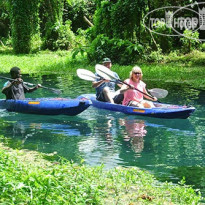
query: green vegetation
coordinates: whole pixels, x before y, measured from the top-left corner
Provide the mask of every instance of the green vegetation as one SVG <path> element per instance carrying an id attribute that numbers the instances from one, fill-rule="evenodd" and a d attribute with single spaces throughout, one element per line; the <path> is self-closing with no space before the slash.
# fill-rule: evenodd
<path id="1" fill-rule="evenodd" d="M 110 39 L 102 34 L 97 36 L 92 42 L 90 46 L 86 51 L 87 51 L 88 58 L 90 62 L 98 62 L 102 60 L 105 55 L 109 56 L 112 60 L 113 58 L 115 62 L 121 65 L 127 65 L 131 63 L 135 62 L 140 58 L 140 54 L 144 49 L 142 45 L 140 44 L 135 44 L 127 40 L 123 40 L 118 38 L 114 38 Z"/>
<path id="2" fill-rule="evenodd" d="M 11 24 L 12 41 L 13 47 L 15 53 L 29 53 L 31 49 L 34 49 L 34 46 L 32 45 L 33 41 L 40 41 L 39 22 L 38 12 L 39 6 L 39 0 L 31 1 L 33 2 L 22 0 L 9 0 L 8 2 L 9 12 Z"/>
<path id="3" fill-rule="evenodd" d="M 160 82 L 161 81 L 184 83 L 191 85 L 193 87 L 200 89 L 205 89 L 205 78 L 201 76 L 205 76 L 203 64 L 205 59 L 205 52 L 193 51 L 192 53 L 185 55 L 180 55 L 176 53 L 176 52 L 166 56 L 165 55 L 157 56 L 164 60 L 162 60 L 159 62 L 148 63 L 142 60 L 137 63 L 143 70 L 144 74 L 144 78 L 146 81 L 152 79 Z M 67 51 L 63 51 L 51 52 L 47 51 L 41 52 L 37 54 L 19 55 L 7 54 L 2 54 L 6 51 L 2 51 L 0 55 L 0 60 L 1 64 L 0 66 L 1 72 L 8 73 L 11 67 L 18 66 L 22 69 L 22 73 L 27 74 L 41 74 L 60 73 L 73 73 L 73 75 L 76 75 L 76 69 L 81 68 L 89 69 L 94 72 L 94 64 L 89 64 L 85 56 L 78 55 L 75 59 L 72 59 L 72 52 Z M 125 66 L 121 66 L 117 64 L 113 64 L 113 70 L 117 72 L 122 79 L 127 78 L 131 69 L 133 65 Z"/>
<path id="4" fill-rule="evenodd" d="M 0 72 L 7 74 L 12 66 L 19 66 L 24 74 L 40 75 L 54 73 L 62 74 L 67 73 L 76 75 L 76 69 L 83 68 L 93 71 L 95 63 L 100 63 L 103 57 L 110 57 L 114 64 L 113 69 L 123 79 L 127 78 L 133 65 L 137 64 L 142 67 L 145 80 L 167 81 L 181 83 L 186 83 L 196 88 L 205 89 L 204 61 L 205 57 L 205 44 L 200 44 L 198 40 L 201 34 L 199 29 L 196 33 L 189 30 L 184 30 L 184 36 L 176 37 L 158 35 L 147 30 L 143 23 L 143 19 L 148 12 L 164 6 L 187 6 L 191 1 L 186 0 L 177 5 L 170 0 L 161 1 L 125 0 L 112 1 L 106 0 L 38 0 L 32 1 L 24 0 L 0 0 Z M 146 203 L 161 204 L 197 204 L 200 198 L 195 193 L 192 188 L 164 183 L 160 183 L 147 173 L 136 169 L 128 169 L 118 168 L 108 171 L 103 171 L 103 167 L 88 168 L 84 165 L 80 166 L 64 161 L 57 163 L 49 163 L 42 159 L 37 163 L 41 156 L 31 157 L 32 153 L 9 150 L 5 151 L 0 150 L 0 165 L 1 169 L 0 180 L 0 203 L 17 204 L 64 204 L 69 202 L 73 204 L 142 204 Z M 173 31 L 162 22 L 157 22 L 154 32 L 172 35 Z M 193 17 L 195 14 L 187 9 L 187 16 Z M 164 11 L 160 10 L 159 17 L 164 17 Z M 22 155 L 26 157 L 22 161 Z"/>
<path id="5" fill-rule="evenodd" d="M 48 49 L 52 51 L 75 49 L 75 56 L 78 52 L 82 54 L 86 53 L 87 58 L 90 63 L 96 63 L 104 57 L 110 57 L 114 63 L 121 65 L 127 65 L 135 63 L 141 59 L 148 61 L 162 61 L 162 54 L 167 55 L 173 52 L 177 52 L 185 54 L 197 49 L 203 51 L 205 46 L 199 43 L 199 38 L 204 35 L 200 29 L 180 28 L 181 35 L 176 36 L 176 32 L 162 20 L 159 20 L 152 25 L 152 29 L 155 33 L 150 32 L 144 25 L 149 25 L 149 18 L 145 18 L 149 12 L 156 11 L 156 17 L 163 19 L 167 14 L 172 15 L 174 11 L 166 12 L 158 8 L 169 6 L 184 6 L 189 5 L 192 1 L 185 0 L 178 5 L 169 0 L 163 1 L 155 0 L 151 3 L 150 1 L 134 0 L 120 0 L 116 1 L 102 0 L 51 0 L 47 1 L 43 0 L 28 1 L 16 0 L 2 0 L 0 3 L 0 46 L 11 48 L 13 52 L 18 54 L 27 53 L 25 54 L 34 53 Z M 185 17 L 194 18 L 198 10 L 198 6 L 194 5 L 189 9 L 184 9 L 181 15 Z"/>
<path id="6" fill-rule="evenodd" d="M 0 182 L 0 203 L 13 204 L 84 204 L 158 204 L 197 204 L 201 199 L 200 192 L 198 196 L 192 188 L 184 185 L 184 181 L 182 181 L 180 185 L 174 185 L 170 183 L 160 183 L 153 178 L 150 174 L 137 168 L 131 168 L 127 169 L 121 168 L 117 168 L 107 171 L 103 170 L 103 166 L 95 167 L 88 167 L 84 165 L 79 166 L 61 159 L 61 162 L 50 162 L 42 158 L 44 157 L 49 158 L 45 155 L 40 155 L 34 152 L 13 150 L 6 148 L 1 145 L 0 150 L 0 165 L 1 169 Z"/>
<path id="7" fill-rule="evenodd" d="M 80 56 L 77 59 L 73 60 L 72 57 L 72 53 L 67 51 L 62 51 L 52 52 L 46 51 L 36 54 L 21 55 L 5 54 L 0 54 L 0 60 L 1 64 L 0 66 L 1 72 L 3 72 L 8 73 L 11 67 L 15 66 L 19 66 L 22 70 L 22 73 L 27 74 L 31 74 L 40 72 L 42 74 L 47 73 L 59 73 L 68 72 L 72 71 L 75 72 L 77 68 L 86 66 L 87 68 L 87 63 L 86 59 Z"/>

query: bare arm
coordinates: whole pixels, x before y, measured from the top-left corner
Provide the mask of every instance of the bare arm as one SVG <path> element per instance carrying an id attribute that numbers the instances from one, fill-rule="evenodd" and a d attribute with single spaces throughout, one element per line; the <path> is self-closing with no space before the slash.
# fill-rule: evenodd
<path id="1" fill-rule="evenodd" d="M 4 93 L 4 94 L 11 89 L 12 86 L 16 84 L 20 84 L 24 81 L 20 78 L 18 78 L 14 79 L 12 80 L 14 81 L 8 82 L 6 86 L 2 88 L 2 93 Z"/>
<path id="2" fill-rule="evenodd" d="M 95 81 L 92 83 L 92 87 L 95 88 L 99 87 L 102 83 L 107 82 L 109 82 L 109 80 L 108 80 L 103 79 L 99 81 Z"/>
<path id="3" fill-rule="evenodd" d="M 5 94 L 9 89 L 10 91 L 11 86 L 12 88 L 13 83 L 9 82 L 11 83 L 8 83 L 8 85 L 2 88 L 2 93 Z"/>
<path id="4" fill-rule="evenodd" d="M 37 84 L 36 86 L 32 87 L 27 87 L 26 85 L 26 88 L 24 84 L 23 86 L 25 87 L 28 93 L 32 92 L 36 90 L 40 87 L 41 87 L 41 84 Z"/>
<path id="5" fill-rule="evenodd" d="M 129 86 L 128 86 L 124 84 L 122 86 L 121 84 L 120 94 L 122 94 L 128 90 L 133 88 L 132 87 L 131 85 Z"/>
<path id="6" fill-rule="evenodd" d="M 117 86 L 121 88 L 123 85 L 124 84 L 118 83 Z"/>
<path id="7" fill-rule="evenodd" d="M 142 95 L 147 99 L 153 101 L 157 101 L 158 100 L 155 96 L 154 99 L 148 96 L 147 97 L 147 95 L 151 95 L 147 92 L 146 88 L 144 88 L 143 91 L 145 94 L 148 94 L 146 95 Z"/>

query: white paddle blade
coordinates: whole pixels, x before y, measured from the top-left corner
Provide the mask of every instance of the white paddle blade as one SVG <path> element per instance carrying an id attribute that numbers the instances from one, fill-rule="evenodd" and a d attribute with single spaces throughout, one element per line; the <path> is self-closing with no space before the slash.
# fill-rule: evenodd
<path id="1" fill-rule="evenodd" d="M 97 74 L 102 78 L 106 80 L 112 80 L 112 78 L 111 78 L 106 74 L 100 71 L 98 71 Z"/>
<path id="2" fill-rule="evenodd" d="M 152 95 L 158 98 L 164 98 L 168 95 L 168 91 L 164 89 L 157 88 L 153 88 L 153 89 L 148 90 Z"/>
<path id="3" fill-rule="evenodd" d="M 77 73 L 78 77 L 84 80 L 91 81 L 92 81 L 92 82 L 97 80 L 98 79 L 99 79 L 95 74 L 88 70 L 84 69 L 77 69 Z"/>
<path id="4" fill-rule="evenodd" d="M 98 64 L 95 66 L 95 69 L 98 75 L 105 79 L 110 80 L 114 80 L 112 79 L 118 80 L 118 79 L 112 71 L 108 68 L 102 65 Z"/>

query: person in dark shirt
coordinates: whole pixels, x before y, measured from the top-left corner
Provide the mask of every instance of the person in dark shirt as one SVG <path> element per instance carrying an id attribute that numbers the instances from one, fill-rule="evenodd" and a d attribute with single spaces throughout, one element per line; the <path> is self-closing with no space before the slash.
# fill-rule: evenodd
<path id="1" fill-rule="evenodd" d="M 122 85 L 111 81 L 100 78 L 99 80 L 93 82 L 92 87 L 96 88 L 96 99 L 100 101 L 113 103 L 120 104 L 121 104 L 124 97 L 124 95 L 119 93 L 118 91 L 115 91 L 115 87 L 116 83 L 120 88 Z M 110 69 L 111 69 L 112 65 L 112 63 L 110 59 L 108 58 L 104 58 L 102 64 L 106 67 Z M 113 73 L 118 80 L 119 78 L 118 73 L 114 72 Z M 99 78 L 100 76 L 96 74 Z"/>
<path id="2" fill-rule="evenodd" d="M 11 78 L 15 80 L 13 80 L 7 81 L 4 85 L 2 91 L 2 93 L 6 95 L 6 99 L 23 100 L 25 99 L 25 93 L 30 92 L 32 92 L 42 86 L 39 84 L 38 84 L 34 87 L 28 87 L 24 84 L 22 79 L 21 76 L 21 72 L 20 68 L 16 67 L 12 67 L 10 71 Z"/>

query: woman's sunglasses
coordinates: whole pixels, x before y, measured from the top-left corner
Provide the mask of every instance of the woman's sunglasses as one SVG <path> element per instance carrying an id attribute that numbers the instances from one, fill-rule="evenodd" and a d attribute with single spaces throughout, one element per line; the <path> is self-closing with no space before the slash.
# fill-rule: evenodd
<path id="1" fill-rule="evenodd" d="M 137 75 L 141 75 L 143 73 L 137 72 L 132 72 Z"/>

